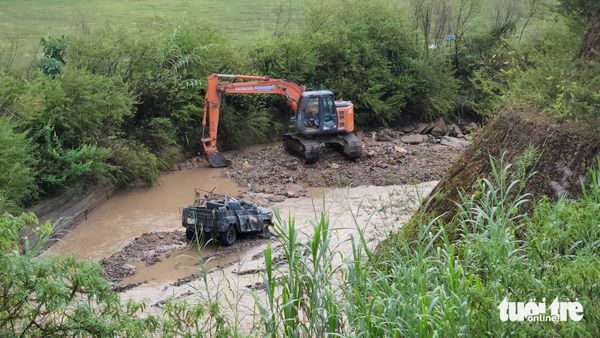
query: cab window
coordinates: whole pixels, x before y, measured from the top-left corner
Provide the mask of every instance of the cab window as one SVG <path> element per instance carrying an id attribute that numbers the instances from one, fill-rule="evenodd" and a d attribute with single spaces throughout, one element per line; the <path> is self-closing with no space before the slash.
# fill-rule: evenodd
<path id="1" fill-rule="evenodd" d="M 323 113 L 322 117 L 323 121 L 323 130 L 329 130 L 337 128 L 337 113 L 335 107 L 334 100 L 333 102 L 333 97 L 329 96 L 325 96 L 321 98 L 322 102 L 323 109 Z"/>
<path id="2" fill-rule="evenodd" d="M 318 97 L 310 97 L 305 100 L 303 114 L 304 126 L 310 129 L 319 129 L 320 124 L 319 117 L 319 101 Z"/>

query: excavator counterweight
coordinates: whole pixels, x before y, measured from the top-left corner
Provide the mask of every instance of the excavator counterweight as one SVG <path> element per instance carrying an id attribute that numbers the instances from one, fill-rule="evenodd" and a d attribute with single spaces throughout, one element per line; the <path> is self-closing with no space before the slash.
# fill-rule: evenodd
<path id="1" fill-rule="evenodd" d="M 296 132 L 284 135 L 284 146 L 290 151 L 304 158 L 306 162 L 314 162 L 318 160 L 321 152 L 321 144 L 327 144 L 341 150 L 349 158 L 356 158 L 362 155 L 362 143 L 355 135 L 350 133 L 354 130 L 354 112 L 352 103 L 348 101 L 335 101 L 332 92 L 324 90 L 316 91 L 306 91 L 305 87 L 289 81 L 261 76 L 212 74 L 208 77 L 202 126 L 205 129 L 208 119 L 208 137 L 201 139 L 204 152 L 211 166 L 216 167 L 230 166 L 231 162 L 217 151 L 217 139 L 221 99 L 223 94 L 277 94 L 286 96 L 294 115 L 292 119 Z M 230 81 L 219 81 L 219 79 L 227 79 Z"/>

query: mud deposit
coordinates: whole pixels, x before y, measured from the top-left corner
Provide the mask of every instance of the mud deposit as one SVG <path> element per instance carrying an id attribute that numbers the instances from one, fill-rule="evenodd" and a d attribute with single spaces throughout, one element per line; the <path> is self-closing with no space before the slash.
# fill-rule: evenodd
<path id="1" fill-rule="evenodd" d="M 181 231 L 175 231 L 171 232 L 157 232 L 147 233 L 137 238 L 122 249 L 101 261 L 101 264 L 106 274 L 112 282 L 120 282 L 124 279 L 135 274 L 135 266 L 130 263 L 142 262 L 147 266 L 151 266 L 161 261 L 163 255 L 183 249 L 189 245 L 185 237 L 185 233 Z"/>
<path id="2" fill-rule="evenodd" d="M 398 141 L 378 142 L 363 136 L 365 144 L 363 157 L 353 161 L 345 159 L 343 155 L 326 147 L 320 161 L 312 164 L 305 164 L 298 158 L 286 152 L 282 144 L 270 145 L 263 149 L 237 153 L 230 157 L 234 164 L 226 172 L 239 184 L 252 192 L 289 196 L 293 197 L 297 195 L 304 196 L 308 195 L 306 187 L 342 187 L 367 185 L 384 186 L 414 183 L 439 180 L 450 165 L 455 162 L 461 150 L 453 147 L 428 142 L 416 145 L 405 144 Z"/>
<path id="3" fill-rule="evenodd" d="M 134 239 L 131 243 L 100 262 L 108 278 L 113 284 L 113 289 L 120 292 L 145 284 L 156 285 L 162 283 L 174 282 L 174 285 L 179 285 L 198 278 L 198 272 L 201 268 L 209 270 L 226 267 L 240 260 L 242 254 L 253 247 L 263 245 L 266 241 L 265 236 L 251 235 L 242 236 L 233 246 L 225 247 L 212 242 L 202 243 L 200 248 L 196 243 L 191 243 L 186 239 L 183 231 L 145 233 L 139 237 Z"/>

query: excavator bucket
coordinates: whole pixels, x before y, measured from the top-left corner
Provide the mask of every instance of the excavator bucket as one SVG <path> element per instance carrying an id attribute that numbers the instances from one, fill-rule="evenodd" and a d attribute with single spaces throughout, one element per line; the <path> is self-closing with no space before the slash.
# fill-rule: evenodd
<path id="1" fill-rule="evenodd" d="M 208 161 L 211 166 L 216 168 L 221 167 L 225 167 L 230 166 L 232 162 L 226 158 L 222 154 L 217 151 L 210 153 L 207 157 Z"/>

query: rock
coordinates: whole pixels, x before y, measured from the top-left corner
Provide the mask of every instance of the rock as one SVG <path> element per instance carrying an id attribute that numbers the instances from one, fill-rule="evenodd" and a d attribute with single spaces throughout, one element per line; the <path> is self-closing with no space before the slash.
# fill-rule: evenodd
<path id="1" fill-rule="evenodd" d="M 445 135 L 446 135 L 446 125 L 444 119 L 441 117 L 439 118 L 433 122 L 433 126 L 430 132 L 430 134 L 434 136 L 435 137 L 441 137 Z"/>
<path id="2" fill-rule="evenodd" d="M 479 130 L 479 126 L 474 122 L 472 122 L 464 127 L 464 129 L 466 132 L 467 133 L 473 133 L 478 131 Z"/>
<path id="3" fill-rule="evenodd" d="M 447 135 L 459 138 L 463 138 L 464 136 L 461 130 L 456 124 L 453 123 L 447 126 Z"/>
<path id="4" fill-rule="evenodd" d="M 368 150 L 366 154 L 368 158 L 369 157 L 374 157 L 376 154 L 377 153 L 373 150 Z"/>
<path id="5" fill-rule="evenodd" d="M 281 202 L 285 200 L 285 197 L 280 195 L 272 195 L 268 197 L 268 199 L 270 202 L 277 203 Z"/>
<path id="6" fill-rule="evenodd" d="M 134 265 L 130 264 L 124 264 L 123 267 L 126 271 L 130 271 L 132 273 L 130 274 L 135 274 L 136 268 Z"/>
<path id="7" fill-rule="evenodd" d="M 413 131 L 415 133 L 421 134 L 425 134 L 429 132 L 433 126 L 430 124 L 422 123 L 418 123 L 416 127 Z"/>
<path id="8" fill-rule="evenodd" d="M 393 132 L 389 129 L 383 129 L 376 133 L 376 140 L 380 142 L 386 142 L 393 141 L 395 138 L 395 136 Z"/>
<path id="9" fill-rule="evenodd" d="M 411 124 L 410 125 L 404 126 L 400 128 L 400 132 L 401 131 L 404 133 L 410 133 L 414 131 L 415 131 L 416 127 L 415 125 Z"/>
<path id="10" fill-rule="evenodd" d="M 425 135 L 416 134 L 413 134 L 409 135 L 401 136 L 400 141 L 407 144 L 419 144 L 427 141 L 428 137 Z"/>
<path id="11" fill-rule="evenodd" d="M 244 161 L 242 165 L 242 169 L 244 170 L 248 170 L 252 169 L 252 167 L 249 163 L 248 161 Z"/>
<path id="12" fill-rule="evenodd" d="M 287 183 L 285 189 L 285 196 L 289 198 L 294 198 L 302 196 L 307 196 L 308 194 L 307 190 L 303 187 L 297 184 L 291 183 Z"/>
<path id="13" fill-rule="evenodd" d="M 341 166 L 339 164 L 335 163 L 331 163 L 330 166 L 332 169 L 339 169 Z"/>
<path id="14" fill-rule="evenodd" d="M 407 153 L 408 151 L 408 150 L 400 146 L 396 145 L 395 147 L 394 145 L 394 150 L 399 153 Z"/>
<path id="15" fill-rule="evenodd" d="M 456 148 L 465 148 L 469 146 L 469 142 L 466 141 L 458 138 L 448 136 L 444 136 L 441 140 L 440 144 Z"/>

